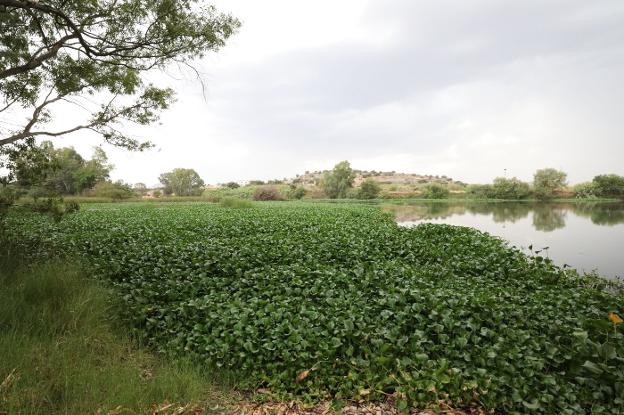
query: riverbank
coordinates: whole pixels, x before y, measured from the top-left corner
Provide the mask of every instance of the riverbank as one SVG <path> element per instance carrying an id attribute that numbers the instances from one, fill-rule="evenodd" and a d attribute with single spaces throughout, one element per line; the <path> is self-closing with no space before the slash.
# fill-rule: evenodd
<path id="1" fill-rule="evenodd" d="M 14 257 L 9 260 L 5 244 L 0 255 L 0 385 L 0 414 L 34 413 L 41 414 L 106 414 L 139 413 L 179 414 L 186 413 L 221 414 L 231 400 L 226 389 L 206 372 L 186 360 L 157 357 L 128 336 L 125 326 L 118 318 L 118 304 L 114 304 L 115 295 L 108 289 L 87 277 L 79 266 L 63 261 L 50 261 L 32 266 L 18 265 Z"/>

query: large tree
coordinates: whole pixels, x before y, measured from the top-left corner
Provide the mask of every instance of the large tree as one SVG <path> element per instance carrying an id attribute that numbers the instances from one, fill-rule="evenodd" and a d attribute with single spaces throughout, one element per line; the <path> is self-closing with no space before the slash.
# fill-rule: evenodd
<path id="1" fill-rule="evenodd" d="M 199 0 L 0 0 L 0 114 L 10 116 L 11 124 L 0 124 L 0 152 L 20 151 L 36 137 L 55 137 L 81 130 L 89 130 L 102 136 L 108 143 L 134 150 L 141 150 L 149 146 L 149 142 L 131 137 L 119 128 L 129 122 L 145 125 L 157 120 L 160 111 L 167 108 L 173 99 L 173 90 L 146 83 L 142 74 L 152 69 L 162 69 L 172 64 L 187 65 L 193 59 L 220 48 L 240 24 L 235 18 L 219 13 L 212 7 Z M 52 109 L 73 104 L 88 115 L 82 120 L 68 126 L 58 122 L 48 123 L 53 117 Z"/>
<path id="2" fill-rule="evenodd" d="M 204 182 L 196 171 L 192 169 L 177 168 L 170 172 L 161 174 L 159 180 L 163 185 L 165 194 L 173 194 L 177 196 L 192 196 L 201 194 Z"/>
<path id="3" fill-rule="evenodd" d="M 551 168 L 546 168 L 535 171 L 533 185 L 535 194 L 538 199 L 549 199 L 555 196 L 557 192 L 563 190 L 567 184 L 567 175 L 565 172 Z"/>
<path id="4" fill-rule="evenodd" d="M 20 189 L 32 192 L 34 196 L 47 194 L 70 195 L 79 193 L 91 189 L 98 183 L 107 180 L 113 167 L 108 161 L 106 154 L 99 146 L 95 148 L 92 159 L 86 161 L 73 147 L 68 147 L 56 149 L 50 141 L 44 141 L 39 145 L 35 145 L 27 151 L 18 154 L 16 158 L 11 161 L 9 166 L 13 172 L 16 182 Z"/>
<path id="5" fill-rule="evenodd" d="M 342 161 L 335 166 L 332 170 L 324 175 L 321 182 L 321 186 L 328 197 L 333 199 L 338 198 L 347 198 L 347 191 L 352 188 L 355 177 L 355 174 L 348 161 Z"/>

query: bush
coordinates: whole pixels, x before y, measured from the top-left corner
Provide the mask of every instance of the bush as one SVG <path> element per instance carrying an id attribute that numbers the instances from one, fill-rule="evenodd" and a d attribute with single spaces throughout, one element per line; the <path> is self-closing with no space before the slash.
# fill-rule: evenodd
<path id="1" fill-rule="evenodd" d="M 492 187 L 492 185 L 488 184 L 474 184 L 468 186 L 467 193 L 476 198 L 492 198 L 494 193 Z"/>
<path id="2" fill-rule="evenodd" d="M 227 198 L 223 198 L 220 200 L 220 204 L 222 207 L 233 208 L 248 208 L 252 206 L 252 203 L 248 200 L 237 198 L 229 197 L 225 197 Z"/>
<path id="3" fill-rule="evenodd" d="M 424 192 L 422 196 L 428 199 L 447 199 L 450 193 L 447 187 L 437 184 L 430 184 L 425 187 Z"/>
<path id="4" fill-rule="evenodd" d="M 262 186 L 255 189 L 252 196 L 253 200 L 258 201 L 271 201 L 284 200 L 284 198 L 277 188 L 273 186 Z"/>
<path id="5" fill-rule="evenodd" d="M 596 190 L 592 182 L 586 182 L 584 183 L 580 183 L 575 185 L 573 189 L 574 195 L 577 198 L 596 198 Z"/>
<path id="6" fill-rule="evenodd" d="M 93 196 L 109 198 L 115 200 L 121 200 L 130 198 L 134 196 L 134 193 L 130 186 L 120 181 L 116 182 L 101 182 L 95 185 L 93 189 L 90 194 Z"/>
<path id="7" fill-rule="evenodd" d="M 380 185 L 373 179 L 368 178 L 363 181 L 358 191 L 357 196 L 358 199 L 373 199 L 377 198 L 380 192 Z"/>
<path id="8" fill-rule="evenodd" d="M 78 203 L 72 201 L 70 202 L 64 203 L 62 197 L 55 197 L 39 198 L 25 206 L 35 212 L 49 215 L 54 221 L 59 222 L 66 214 L 70 214 L 79 211 L 80 208 Z"/>
<path id="9" fill-rule="evenodd" d="M 595 177 L 592 182 L 595 190 L 596 195 L 603 197 L 613 197 L 624 198 L 624 177 L 613 174 L 607 175 L 599 175 Z"/>
<path id="10" fill-rule="evenodd" d="M 523 182 L 515 177 L 510 179 L 499 177 L 494 179 L 493 185 L 491 187 L 491 197 L 502 199 L 524 199 L 530 195 L 530 188 L 528 183 Z"/>
<path id="11" fill-rule="evenodd" d="M 238 183 L 234 182 L 229 182 L 225 184 L 224 187 L 226 187 L 230 189 L 235 189 L 240 187 L 240 185 Z"/>
<path id="12" fill-rule="evenodd" d="M 534 175 L 534 181 L 533 185 L 535 194 L 538 199 L 548 199 L 554 197 L 557 192 L 563 189 L 566 185 L 567 173 L 551 168 L 545 168 L 537 171 Z"/>
<path id="13" fill-rule="evenodd" d="M 306 189 L 302 186 L 297 186 L 299 187 L 292 188 L 289 192 L 289 198 L 291 199 L 295 199 L 299 200 L 303 198 L 306 194 Z"/>

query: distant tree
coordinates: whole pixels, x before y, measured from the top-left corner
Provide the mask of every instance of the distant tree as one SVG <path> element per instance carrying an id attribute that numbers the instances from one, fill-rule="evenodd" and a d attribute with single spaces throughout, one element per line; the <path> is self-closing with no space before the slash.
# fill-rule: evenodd
<path id="1" fill-rule="evenodd" d="M 229 182 L 224 184 L 224 187 L 231 189 L 235 189 L 240 187 L 240 185 L 236 182 Z"/>
<path id="2" fill-rule="evenodd" d="M 536 197 L 540 199 L 548 199 L 554 197 L 557 191 L 563 190 L 567 183 L 566 179 L 568 175 L 564 172 L 551 168 L 547 168 L 536 171 L 534 175 L 533 187 Z"/>
<path id="3" fill-rule="evenodd" d="M 595 176 L 592 182 L 593 187 L 596 195 L 603 197 L 611 197 L 624 198 L 624 177 L 614 174 L 609 174 L 607 175 L 601 175 Z"/>
<path id="4" fill-rule="evenodd" d="M 447 187 L 439 184 L 434 183 L 426 186 L 423 195 L 424 198 L 431 199 L 444 199 L 448 198 L 450 193 Z"/>
<path id="5" fill-rule="evenodd" d="M 114 182 L 110 182 L 101 182 L 97 183 L 91 192 L 91 195 L 98 197 L 109 198 L 115 200 L 121 200 L 130 198 L 135 195 L 133 191 L 129 185 L 124 183 L 120 181 Z"/>
<path id="6" fill-rule="evenodd" d="M 159 180 L 164 187 L 164 194 L 174 194 L 177 196 L 192 196 L 201 194 L 204 182 L 196 171 L 192 169 L 177 168 L 172 171 L 167 173 L 164 173 L 159 176 Z"/>
<path id="7" fill-rule="evenodd" d="M 582 183 L 574 184 L 573 191 L 576 198 L 595 198 L 597 195 L 597 191 L 592 182 L 586 182 Z"/>
<path id="8" fill-rule="evenodd" d="M 147 186 L 143 183 L 138 182 L 140 183 L 135 183 L 133 187 L 134 192 L 138 194 L 143 196 L 144 195 L 147 193 Z"/>
<path id="9" fill-rule="evenodd" d="M 251 180 L 250 182 L 249 180 L 249 185 L 264 185 L 265 183 L 264 181 L 260 180 Z"/>
<path id="10" fill-rule="evenodd" d="M 158 189 L 157 189 L 152 192 L 152 196 L 155 198 L 160 198 L 162 195 L 162 191 Z"/>
<path id="11" fill-rule="evenodd" d="M 368 178 L 363 181 L 358 190 L 357 195 L 357 199 L 373 199 L 377 198 L 379 194 L 381 189 L 379 184 L 373 179 Z"/>
<path id="12" fill-rule="evenodd" d="M 325 173 L 321 182 L 321 186 L 328 197 L 332 199 L 341 198 L 345 198 L 347 195 L 348 189 L 352 188 L 355 177 L 355 175 L 348 161 L 342 161 L 335 166 L 330 172 Z"/>
<path id="13" fill-rule="evenodd" d="M 499 177 L 495 178 L 491 189 L 491 197 L 502 199 L 524 199 L 530 195 L 530 187 L 528 183 L 523 182 L 515 177 L 509 179 L 507 178 Z"/>
<path id="14" fill-rule="evenodd" d="M 92 159 L 86 160 L 72 147 L 56 149 L 50 141 L 44 141 L 40 145 L 31 147 L 28 151 L 21 153 L 13 162 L 11 169 L 18 185 L 31 193 L 38 194 L 73 195 L 92 188 L 98 183 L 107 179 L 112 168 L 104 151 L 99 147 L 95 148 Z"/>

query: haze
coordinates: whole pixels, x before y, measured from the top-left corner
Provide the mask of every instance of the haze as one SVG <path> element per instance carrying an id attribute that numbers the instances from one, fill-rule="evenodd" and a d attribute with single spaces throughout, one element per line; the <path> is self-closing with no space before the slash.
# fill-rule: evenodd
<path id="1" fill-rule="evenodd" d="M 187 71 L 172 70 L 154 78 L 178 91 L 178 102 L 162 116 L 161 124 L 135 130 L 138 136 L 152 139 L 157 148 L 143 153 L 131 153 L 104 146 L 116 168 L 111 178 L 155 185 L 159 174 L 177 167 L 195 168 L 207 183 L 290 177 L 308 170 L 328 169 L 341 160 L 349 160 L 354 168 L 446 175 L 467 182 L 487 182 L 505 173 L 529 181 L 536 168 L 553 167 L 567 171 L 571 183 L 586 181 L 603 172 L 624 174 L 622 159 L 624 152 L 624 2 L 620 1 L 408 1 L 264 1 L 222 0 L 214 2 L 220 10 L 233 13 L 244 25 L 223 50 L 194 63 L 202 73 L 204 86 Z M 54 142 L 58 146 L 72 145 L 87 157 L 100 140 L 84 132 Z"/>

